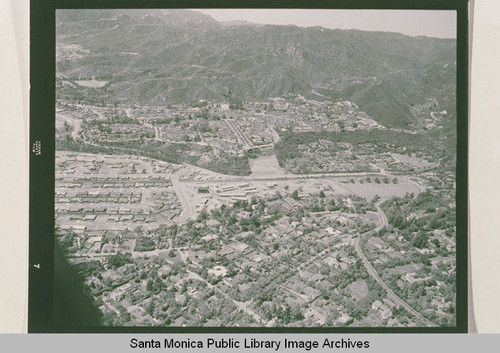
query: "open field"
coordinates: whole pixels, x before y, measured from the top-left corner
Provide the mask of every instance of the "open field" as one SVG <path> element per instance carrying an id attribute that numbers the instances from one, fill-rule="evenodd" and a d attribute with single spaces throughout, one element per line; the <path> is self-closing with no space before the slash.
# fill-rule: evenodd
<path id="1" fill-rule="evenodd" d="M 93 79 L 91 80 L 76 80 L 75 82 L 79 85 L 83 87 L 100 88 L 105 86 L 108 82 L 106 81 L 101 81 Z"/>
<path id="2" fill-rule="evenodd" d="M 278 160 L 274 154 L 270 155 L 259 156 L 258 158 L 250 160 L 250 165 L 252 172 L 251 177 L 279 177 L 288 173 L 279 166 Z"/>
<path id="3" fill-rule="evenodd" d="M 373 199 L 377 195 L 384 199 L 396 196 L 401 197 L 412 193 L 417 194 L 421 191 L 415 184 L 400 177 L 397 184 L 391 182 L 386 184 L 382 182 L 379 184 L 373 181 L 370 183 L 366 183 L 362 184 L 355 180 L 355 183 L 345 182 L 341 184 L 343 188 L 354 194 L 367 199 Z"/>
<path id="4" fill-rule="evenodd" d="M 432 163 L 424 159 L 416 157 L 401 154 L 397 153 L 391 153 L 392 157 L 397 161 L 401 161 L 402 162 L 418 168 L 427 168 L 431 167 L 436 166 L 436 163 Z"/>

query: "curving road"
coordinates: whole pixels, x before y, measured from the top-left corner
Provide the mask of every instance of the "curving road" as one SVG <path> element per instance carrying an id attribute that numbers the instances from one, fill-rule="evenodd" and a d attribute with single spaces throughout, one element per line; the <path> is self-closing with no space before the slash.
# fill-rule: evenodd
<path id="1" fill-rule="evenodd" d="M 197 214 L 195 207 L 186 193 L 182 185 L 179 185 L 179 177 L 178 173 L 174 173 L 171 179 L 173 188 L 177 195 L 182 206 L 182 211 L 177 220 L 178 223 L 183 223 L 191 219 L 196 218 Z"/>
<path id="2" fill-rule="evenodd" d="M 67 115 L 61 112 L 56 112 L 57 116 L 58 119 L 62 119 L 66 122 L 73 126 L 73 129 L 71 133 L 72 137 L 75 141 L 80 137 L 80 132 L 82 131 L 81 126 L 82 121 L 73 117 Z"/>
<path id="3" fill-rule="evenodd" d="M 359 234 L 355 242 L 355 249 L 358 255 L 361 259 L 364 265 L 371 277 L 385 289 L 388 294 L 388 297 L 398 305 L 406 309 L 410 313 L 423 322 L 426 326 L 431 327 L 437 327 L 437 325 L 425 318 L 408 304 L 393 292 L 383 281 L 372 266 L 363 253 L 361 247 L 362 236 L 363 235 Z M 380 207 L 382 200 L 375 205 L 380 219 L 380 223 L 372 232 L 377 232 L 388 225 L 387 217 Z"/>

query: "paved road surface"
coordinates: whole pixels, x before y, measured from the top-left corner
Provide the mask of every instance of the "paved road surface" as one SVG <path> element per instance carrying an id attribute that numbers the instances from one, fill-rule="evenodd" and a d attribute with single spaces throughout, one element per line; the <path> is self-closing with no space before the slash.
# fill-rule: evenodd
<path id="1" fill-rule="evenodd" d="M 372 266 L 363 253 L 361 247 L 362 235 L 358 235 L 355 244 L 355 248 L 357 253 L 362 260 L 365 267 L 370 275 L 387 291 L 388 297 L 398 305 L 404 308 L 416 317 L 427 326 L 432 327 L 437 327 L 437 325 L 425 318 L 408 304 L 404 301 L 391 290 L 383 281 Z M 388 225 L 387 217 L 380 207 L 382 201 L 380 201 L 376 204 L 376 208 L 380 219 L 380 225 L 371 232 L 377 232 Z"/>
<path id="2" fill-rule="evenodd" d="M 182 211 L 180 215 L 177 219 L 177 223 L 182 223 L 192 219 L 196 218 L 197 214 L 195 207 L 184 189 L 182 185 L 179 184 L 179 174 L 174 174 L 171 179 L 173 188 L 177 195 L 182 206 Z"/>

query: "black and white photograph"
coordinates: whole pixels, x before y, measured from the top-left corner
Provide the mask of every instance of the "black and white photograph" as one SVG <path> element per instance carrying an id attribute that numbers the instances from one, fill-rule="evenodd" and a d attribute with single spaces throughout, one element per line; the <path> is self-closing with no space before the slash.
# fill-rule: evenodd
<path id="1" fill-rule="evenodd" d="M 55 56 L 54 323 L 97 327 L 418 328 L 450 328 L 457 327 L 457 11 L 448 10 L 266 9 L 56 9 Z"/>

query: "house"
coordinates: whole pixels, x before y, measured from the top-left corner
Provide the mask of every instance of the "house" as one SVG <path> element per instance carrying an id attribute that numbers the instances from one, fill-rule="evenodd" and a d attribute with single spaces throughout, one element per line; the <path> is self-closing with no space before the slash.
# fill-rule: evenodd
<path id="1" fill-rule="evenodd" d="M 289 104 L 286 102 L 279 100 L 275 100 L 274 104 L 273 105 L 274 109 L 279 110 L 286 110 L 288 108 Z"/>
<path id="2" fill-rule="evenodd" d="M 331 227 L 326 227 L 325 230 L 329 235 L 334 235 L 336 236 L 341 234 L 342 233 L 338 230 L 336 230 Z"/>
<path id="3" fill-rule="evenodd" d="M 433 249 L 423 248 L 422 249 L 416 248 L 415 250 L 419 252 L 419 253 L 424 255 L 425 254 L 431 254 L 435 252 Z"/>
<path id="4" fill-rule="evenodd" d="M 342 325 L 346 325 L 354 319 L 346 313 L 342 313 L 340 317 L 338 318 L 337 319 L 335 323 L 338 324 Z"/>
<path id="5" fill-rule="evenodd" d="M 224 266 L 218 265 L 213 268 L 209 270 L 208 269 L 208 274 L 209 274 L 217 278 L 220 277 L 224 277 L 226 276 L 228 271 L 227 270 Z"/>
<path id="6" fill-rule="evenodd" d="M 83 216 L 83 220 L 86 221 L 91 221 L 96 219 L 97 215 L 93 214 L 87 214 Z"/>
<path id="7" fill-rule="evenodd" d="M 392 312 L 390 308 L 389 308 L 384 304 L 383 304 L 379 307 L 379 311 L 381 315 L 381 318 L 385 320 L 386 319 L 392 316 Z"/>
<path id="8" fill-rule="evenodd" d="M 86 226 L 82 225 L 75 225 L 72 227 L 75 232 L 84 232 L 87 228 Z"/>
<path id="9" fill-rule="evenodd" d="M 379 300 L 377 300 L 373 302 L 371 306 L 373 310 L 378 310 L 382 304 L 383 303 Z"/>
<path id="10" fill-rule="evenodd" d="M 372 237 L 369 239 L 369 243 L 376 247 L 377 249 L 381 250 L 385 247 L 386 243 L 382 240 L 379 238 Z"/>
<path id="11" fill-rule="evenodd" d="M 409 273 L 408 273 L 401 278 L 409 283 L 415 283 L 420 282 L 425 280 L 422 278 L 416 278 L 417 274 L 415 272 Z"/>
<path id="12" fill-rule="evenodd" d="M 214 234 L 209 234 L 207 235 L 206 235 L 200 238 L 202 239 L 202 240 L 207 242 L 218 238 L 218 235 Z"/>

